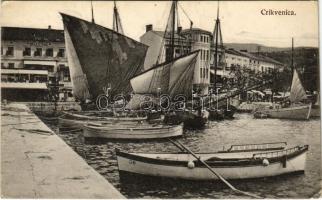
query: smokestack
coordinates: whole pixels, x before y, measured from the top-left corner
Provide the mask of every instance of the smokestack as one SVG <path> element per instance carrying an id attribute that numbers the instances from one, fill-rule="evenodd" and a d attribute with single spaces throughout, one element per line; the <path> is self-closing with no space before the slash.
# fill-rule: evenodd
<path id="1" fill-rule="evenodd" d="M 147 26 L 146 24 L 146 32 L 152 31 L 153 29 L 153 25 L 152 24 L 148 24 Z"/>

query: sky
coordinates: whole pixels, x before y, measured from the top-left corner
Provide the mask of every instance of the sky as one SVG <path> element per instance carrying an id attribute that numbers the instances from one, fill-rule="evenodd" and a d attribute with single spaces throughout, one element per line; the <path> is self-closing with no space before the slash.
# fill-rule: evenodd
<path id="1" fill-rule="evenodd" d="M 219 3 L 220 9 L 220 16 L 223 39 L 224 43 L 255 43 L 268 46 L 283 47 L 291 47 L 291 38 L 294 36 L 295 46 L 305 46 L 318 47 L 318 1 L 222 1 Z M 87 20 L 91 21 L 91 12 L 90 1 L 6 1 L 1 3 L 0 22 L 1 26 L 27 27 L 38 28 L 47 28 L 49 24 L 54 29 L 63 29 L 62 21 L 59 12 L 69 14 Z M 171 1 L 117 1 L 117 5 L 125 34 L 130 37 L 137 40 L 145 33 L 145 26 L 152 23 L 155 30 L 164 30 L 166 25 L 171 5 Z M 215 21 L 217 14 L 218 1 L 179 1 L 179 16 L 181 24 L 184 29 L 189 27 L 189 21 L 183 11 L 184 10 L 193 22 L 195 28 L 201 28 L 213 32 Z M 108 28 L 112 28 L 113 10 L 113 1 L 93 1 L 95 22 Z M 290 16 L 284 15 L 280 16 L 264 15 L 260 14 L 262 9 L 279 11 L 285 10 L 294 11 L 297 15 Z"/>

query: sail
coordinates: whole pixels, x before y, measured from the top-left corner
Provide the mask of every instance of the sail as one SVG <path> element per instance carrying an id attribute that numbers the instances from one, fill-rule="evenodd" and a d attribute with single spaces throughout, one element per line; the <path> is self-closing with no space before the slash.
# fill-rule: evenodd
<path id="1" fill-rule="evenodd" d="M 134 93 L 139 94 L 167 94 L 172 97 L 179 94 L 189 96 L 191 95 L 192 91 L 193 76 L 196 62 L 199 51 L 195 51 L 183 56 L 177 58 L 170 62 L 163 63 L 152 68 L 134 77 L 130 80 Z"/>
<path id="2" fill-rule="evenodd" d="M 132 39 L 107 28 L 101 26 L 81 19 L 64 14 L 61 14 L 63 19 L 65 35 L 68 43 L 66 47 L 68 55 L 68 60 L 71 71 L 71 75 L 73 86 L 73 91 L 80 100 L 84 100 L 84 98 L 89 97 L 93 99 L 97 97 L 98 95 L 106 93 L 107 88 L 110 88 L 109 92 L 112 96 L 123 93 L 127 94 L 131 92 L 130 78 L 141 72 L 143 69 L 143 64 L 147 50 L 147 46 Z"/>
<path id="3" fill-rule="evenodd" d="M 303 100 L 307 99 L 307 96 L 304 88 L 300 80 L 296 69 L 294 69 L 292 82 L 290 95 L 290 99 L 292 103 L 297 103 Z"/>
<path id="4" fill-rule="evenodd" d="M 92 98 L 89 92 L 89 88 L 87 79 L 81 67 L 79 59 L 77 55 L 69 34 L 66 30 L 66 28 L 64 28 L 64 32 L 65 42 L 66 49 L 68 62 L 70 67 L 69 68 L 71 76 L 72 86 L 73 84 L 73 96 L 77 99 L 83 100 L 90 99 Z"/>

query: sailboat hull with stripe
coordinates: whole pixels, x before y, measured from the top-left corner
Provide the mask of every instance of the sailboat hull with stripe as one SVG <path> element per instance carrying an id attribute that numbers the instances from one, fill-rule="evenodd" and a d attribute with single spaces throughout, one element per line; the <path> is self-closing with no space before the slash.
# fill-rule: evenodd
<path id="1" fill-rule="evenodd" d="M 307 144 L 303 146 L 297 146 L 289 149 L 273 151 L 246 151 L 232 152 L 208 153 L 197 153 L 201 160 L 205 162 L 216 172 L 226 179 L 243 179 L 267 177 L 275 176 L 295 172 L 303 172 L 305 169 L 306 155 L 308 148 Z M 218 179 L 214 174 L 199 161 L 196 160 L 192 155 L 184 153 L 155 153 L 130 153 L 122 152 L 117 150 L 116 153 L 119 171 L 121 176 L 125 171 L 125 174 L 133 174 L 181 179 L 192 180 L 209 180 Z"/>

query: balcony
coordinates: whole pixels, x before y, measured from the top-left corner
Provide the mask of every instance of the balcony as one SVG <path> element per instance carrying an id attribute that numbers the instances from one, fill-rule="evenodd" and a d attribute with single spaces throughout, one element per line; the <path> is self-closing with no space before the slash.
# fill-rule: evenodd
<path id="1" fill-rule="evenodd" d="M 46 83 L 42 83 L 34 82 L 36 83 L 20 82 L 1 82 L 1 88 L 6 89 L 30 89 L 47 90 L 48 88 Z"/>
<path id="2" fill-rule="evenodd" d="M 48 71 L 46 70 L 33 70 L 17 69 L 1 69 L 1 74 L 23 74 L 38 75 L 44 75 L 48 76 Z"/>

